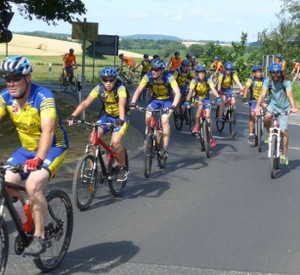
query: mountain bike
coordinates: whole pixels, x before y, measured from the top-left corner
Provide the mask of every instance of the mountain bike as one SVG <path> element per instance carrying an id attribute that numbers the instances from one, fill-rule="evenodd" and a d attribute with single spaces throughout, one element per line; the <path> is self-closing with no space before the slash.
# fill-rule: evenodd
<path id="1" fill-rule="evenodd" d="M 181 130 L 183 126 L 183 125 L 184 120 L 187 126 L 188 124 L 189 129 L 191 132 L 192 134 L 192 127 L 194 124 L 194 114 L 193 109 L 194 105 L 190 105 L 191 107 L 192 108 L 187 108 L 184 104 L 184 102 L 183 101 L 180 105 L 179 103 L 179 107 L 175 109 L 175 110 L 173 113 L 174 124 L 176 129 L 179 130 Z"/>
<path id="2" fill-rule="evenodd" d="M 219 132 L 222 132 L 226 123 L 230 124 L 229 125 L 229 130 L 231 137 L 235 137 L 237 133 L 237 119 L 235 103 L 235 96 L 232 92 L 226 102 L 224 111 L 223 116 L 221 119 L 218 117 L 220 105 L 219 107 L 219 104 L 216 110 L 216 125 Z"/>
<path id="3" fill-rule="evenodd" d="M 258 152 L 261 152 L 262 146 L 262 140 L 264 124 L 264 112 L 262 107 L 260 105 L 260 114 L 259 116 L 255 116 L 255 125 L 254 123 L 255 129 L 254 133 L 255 137 L 255 146 L 258 146 Z"/>
<path id="4" fill-rule="evenodd" d="M 62 73 L 60 77 L 59 82 L 62 90 L 63 89 L 65 92 L 68 88 L 68 87 L 72 90 L 70 91 L 76 92 L 77 90 L 77 79 L 74 75 L 74 70 L 77 68 L 73 69 L 73 67 L 71 70 L 66 72 L 67 74 L 66 76 L 65 71 L 64 73 L 65 69 L 62 69 Z"/>
<path id="5" fill-rule="evenodd" d="M 63 260 L 68 250 L 72 236 L 73 226 L 73 213 L 72 204 L 68 196 L 64 191 L 56 189 L 49 192 L 46 196 L 48 207 L 45 225 L 45 229 L 46 251 L 37 257 L 35 256 L 33 260 L 37 268 L 44 272 L 50 272 L 59 266 Z M 5 165 L 1 164 L 0 167 L 0 244 L 0 274 L 4 274 L 6 268 L 9 251 L 9 235 L 7 229 L 7 223 L 5 219 L 4 207 L 6 207 L 16 228 L 18 236 L 15 238 L 14 249 L 16 254 L 21 255 L 26 247 L 29 245 L 33 237 L 34 227 L 34 223 L 30 231 L 31 232 L 25 232 L 20 218 L 13 204 L 12 198 L 10 197 L 7 189 L 11 189 L 26 194 L 25 186 L 17 184 L 5 182 L 4 177 L 7 170 L 10 170 L 16 173 L 20 173 L 23 172 L 23 165 Z"/>
<path id="6" fill-rule="evenodd" d="M 144 174 L 145 178 L 149 178 L 151 173 L 152 165 L 152 161 L 155 156 L 157 158 L 158 166 L 161 169 L 165 167 L 167 159 L 164 154 L 163 145 L 163 133 L 161 121 L 161 117 L 162 113 L 168 111 L 168 109 L 158 109 L 149 111 L 147 108 L 141 107 L 137 107 L 136 110 L 144 112 L 151 112 L 151 116 L 150 119 L 149 124 L 146 128 L 146 137 L 144 143 Z"/>
<path id="7" fill-rule="evenodd" d="M 269 141 L 268 156 L 270 159 L 270 175 L 272 179 L 276 177 L 277 172 L 280 168 L 280 159 L 282 148 L 282 144 L 281 131 L 279 123 L 279 116 L 282 115 L 287 115 L 290 113 L 288 112 L 278 112 L 274 111 L 276 112 L 272 112 L 272 119 L 271 125 L 272 125 L 269 131 L 270 135 L 269 136 Z"/>
<path id="8" fill-rule="evenodd" d="M 116 69 L 117 73 L 117 78 L 123 83 L 126 85 L 130 85 L 132 84 L 131 77 L 132 76 L 128 75 L 124 72 L 122 67 L 119 67 Z"/>
<path id="9" fill-rule="evenodd" d="M 109 189 L 113 196 L 117 197 L 122 194 L 126 186 L 127 180 L 120 182 L 116 181 L 120 167 L 118 162 L 118 158 L 111 145 L 106 144 L 104 140 L 98 137 L 98 130 L 99 126 L 104 126 L 109 127 L 111 131 L 117 125 L 113 123 L 91 123 L 86 121 L 76 120 L 74 124 L 85 128 L 92 129 L 92 133 L 91 142 L 88 143 L 85 148 L 85 153 L 79 160 L 75 168 L 72 187 L 73 198 L 78 209 L 82 211 L 88 209 L 94 198 L 97 190 L 98 184 L 103 184 L 107 179 L 108 183 Z M 128 172 L 129 162 L 127 152 L 124 146 L 125 154 L 125 164 Z M 101 151 L 101 145 L 104 151 Z"/>

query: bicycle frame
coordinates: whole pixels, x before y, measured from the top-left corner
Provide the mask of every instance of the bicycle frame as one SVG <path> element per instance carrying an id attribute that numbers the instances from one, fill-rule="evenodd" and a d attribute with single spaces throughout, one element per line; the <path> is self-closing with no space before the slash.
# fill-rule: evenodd
<path id="1" fill-rule="evenodd" d="M 272 140 L 272 137 L 275 136 L 277 137 L 277 142 L 276 146 L 277 150 L 276 151 L 276 157 L 278 158 L 280 157 L 280 153 L 281 135 L 281 130 L 279 124 L 279 120 L 278 120 L 280 113 L 276 112 L 273 112 L 272 115 L 272 127 L 270 127 L 270 140 Z M 269 159 L 271 156 L 271 142 L 269 142 L 268 155 Z"/>

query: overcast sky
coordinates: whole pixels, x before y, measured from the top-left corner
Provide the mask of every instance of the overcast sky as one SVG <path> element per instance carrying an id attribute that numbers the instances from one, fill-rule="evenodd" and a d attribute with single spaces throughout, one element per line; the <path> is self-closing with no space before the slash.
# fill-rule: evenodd
<path id="1" fill-rule="evenodd" d="M 178 0 L 83 0 L 87 9 L 86 17 L 88 22 L 95 22 L 99 23 L 99 34 L 121 35 L 144 34 L 160 34 L 176 36 L 188 40 L 201 40 L 240 41 L 241 31 L 248 32 L 248 42 L 256 41 L 258 32 L 276 25 L 277 19 L 276 14 L 278 14 L 283 1 L 281 0 Z M 64 33 L 71 33 L 72 28 L 70 23 L 59 22 L 57 27 L 49 26 L 41 21 L 36 20 L 30 21 L 24 19 L 16 12 L 9 27 L 12 32 L 29 31 L 34 31 L 38 30 L 51 32 Z"/>

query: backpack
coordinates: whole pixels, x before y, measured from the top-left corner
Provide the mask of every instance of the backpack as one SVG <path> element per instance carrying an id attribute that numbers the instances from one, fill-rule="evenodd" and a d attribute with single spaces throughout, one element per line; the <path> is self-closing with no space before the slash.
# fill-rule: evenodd
<path id="1" fill-rule="evenodd" d="M 275 90 L 275 89 L 273 89 L 272 84 L 273 81 L 270 79 L 268 88 L 269 96 L 271 96 L 271 92 L 272 88 L 273 90 L 278 91 L 282 89 L 283 89 L 286 94 L 286 88 L 283 81 L 283 76 L 281 79 L 280 85 L 281 83 L 281 87 L 280 88 Z"/>
<path id="2" fill-rule="evenodd" d="M 123 82 L 118 79 L 113 89 L 115 101 L 118 103 L 119 101 L 118 90 L 120 86 L 124 86 L 126 91 L 127 99 L 126 97 L 125 111 L 126 115 L 128 113 L 130 109 L 130 105 L 129 101 L 130 97 L 130 94 L 127 88 L 123 83 Z M 105 112 L 104 104 L 105 100 L 105 93 L 106 91 L 103 84 L 101 82 L 99 85 L 99 97 L 102 103 L 102 108 L 99 115 L 100 117 L 102 113 Z"/>

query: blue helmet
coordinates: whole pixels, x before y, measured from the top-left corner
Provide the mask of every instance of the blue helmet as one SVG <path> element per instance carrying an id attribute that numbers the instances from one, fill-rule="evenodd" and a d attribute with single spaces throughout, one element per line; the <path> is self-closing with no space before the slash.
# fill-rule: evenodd
<path id="1" fill-rule="evenodd" d="M 217 56 L 215 56 L 214 60 L 219 60 L 221 59 Z"/>
<path id="2" fill-rule="evenodd" d="M 276 57 L 280 59 L 282 59 L 282 54 L 280 52 L 279 55 L 278 53 Z"/>
<path id="3" fill-rule="evenodd" d="M 255 72 L 259 70 L 262 70 L 262 67 L 259 65 L 254 65 L 252 68 L 252 72 Z"/>
<path id="4" fill-rule="evenodd" d="M 1 62 L 0 68 L 3 75 L 4 76 L 10 75 L 14 74 L 27 75 L 33 71 L 31 63 L 26 57 L 20 56 L 10 56 Z"/>
<path id="5" fill-rule="evenodd" d="M 233 70 L 234 68 L 234 67 L 233 63 L 229 62 L 226 62 L 224 66 L 225 70 Z"/>
<path id="6" fill-rule="evenodd" d="M 295 58 L 294 57 L 293 62 L 298 62 L 298 60 L 299 59 Z"/>
<path id="7" fill-rule="evenodd" d="M 192 54 L 191 53 L 187 53 L 186 58 L 192 58 Z"/>
<path id="8" fill-rule="evenodd" d="M 180 52 L 179 51 L 175 51 L 174 55 L 177 56 L 175 55 L 180 55 Z"/>
<path id="9" fill-rule="evenodd" d="M 150 64 L 152 69 L 163 69 L 161 70 L 165 69 L 165 64 L 163 60 L 159 59 L 156 59 L 152 60 Z"/>
<path id="10" fill-rule="evenodd" d="M 206 72 L 206 70 L 207 70 L 205 65 L 198 65 L 195 69 L 195 70 L 197 73 L 200 72 Z"/>
<path id="11" fill-rule="evenodd" d="M 74 53 L 74 49 L 72 48 L 70 48 L 69 51 L 70 54 L 73 54 Z"/>
<path id="12" fill-rule="evenodd" d="M 105 67 L 105 69 L 104 67 L 100 73 L 100 77 L 102 78 L 107 77 L 111 77 L 115 78 L 117 77 L 117 73 L 115 69 L 112 67 Z"/>
<path id="13" fill-rule="evenodd" d="M 272 72 L 282 72 L 282 66 L 278 63 L 272 63 L 269 67 L 269 71 Z"/>
<path id="14" fill-rule="evenodd" d="M 182 61 L 181 66 L 189 66 L 190 62 L 189 61 L 185 59 L 185 60 Z"/>

